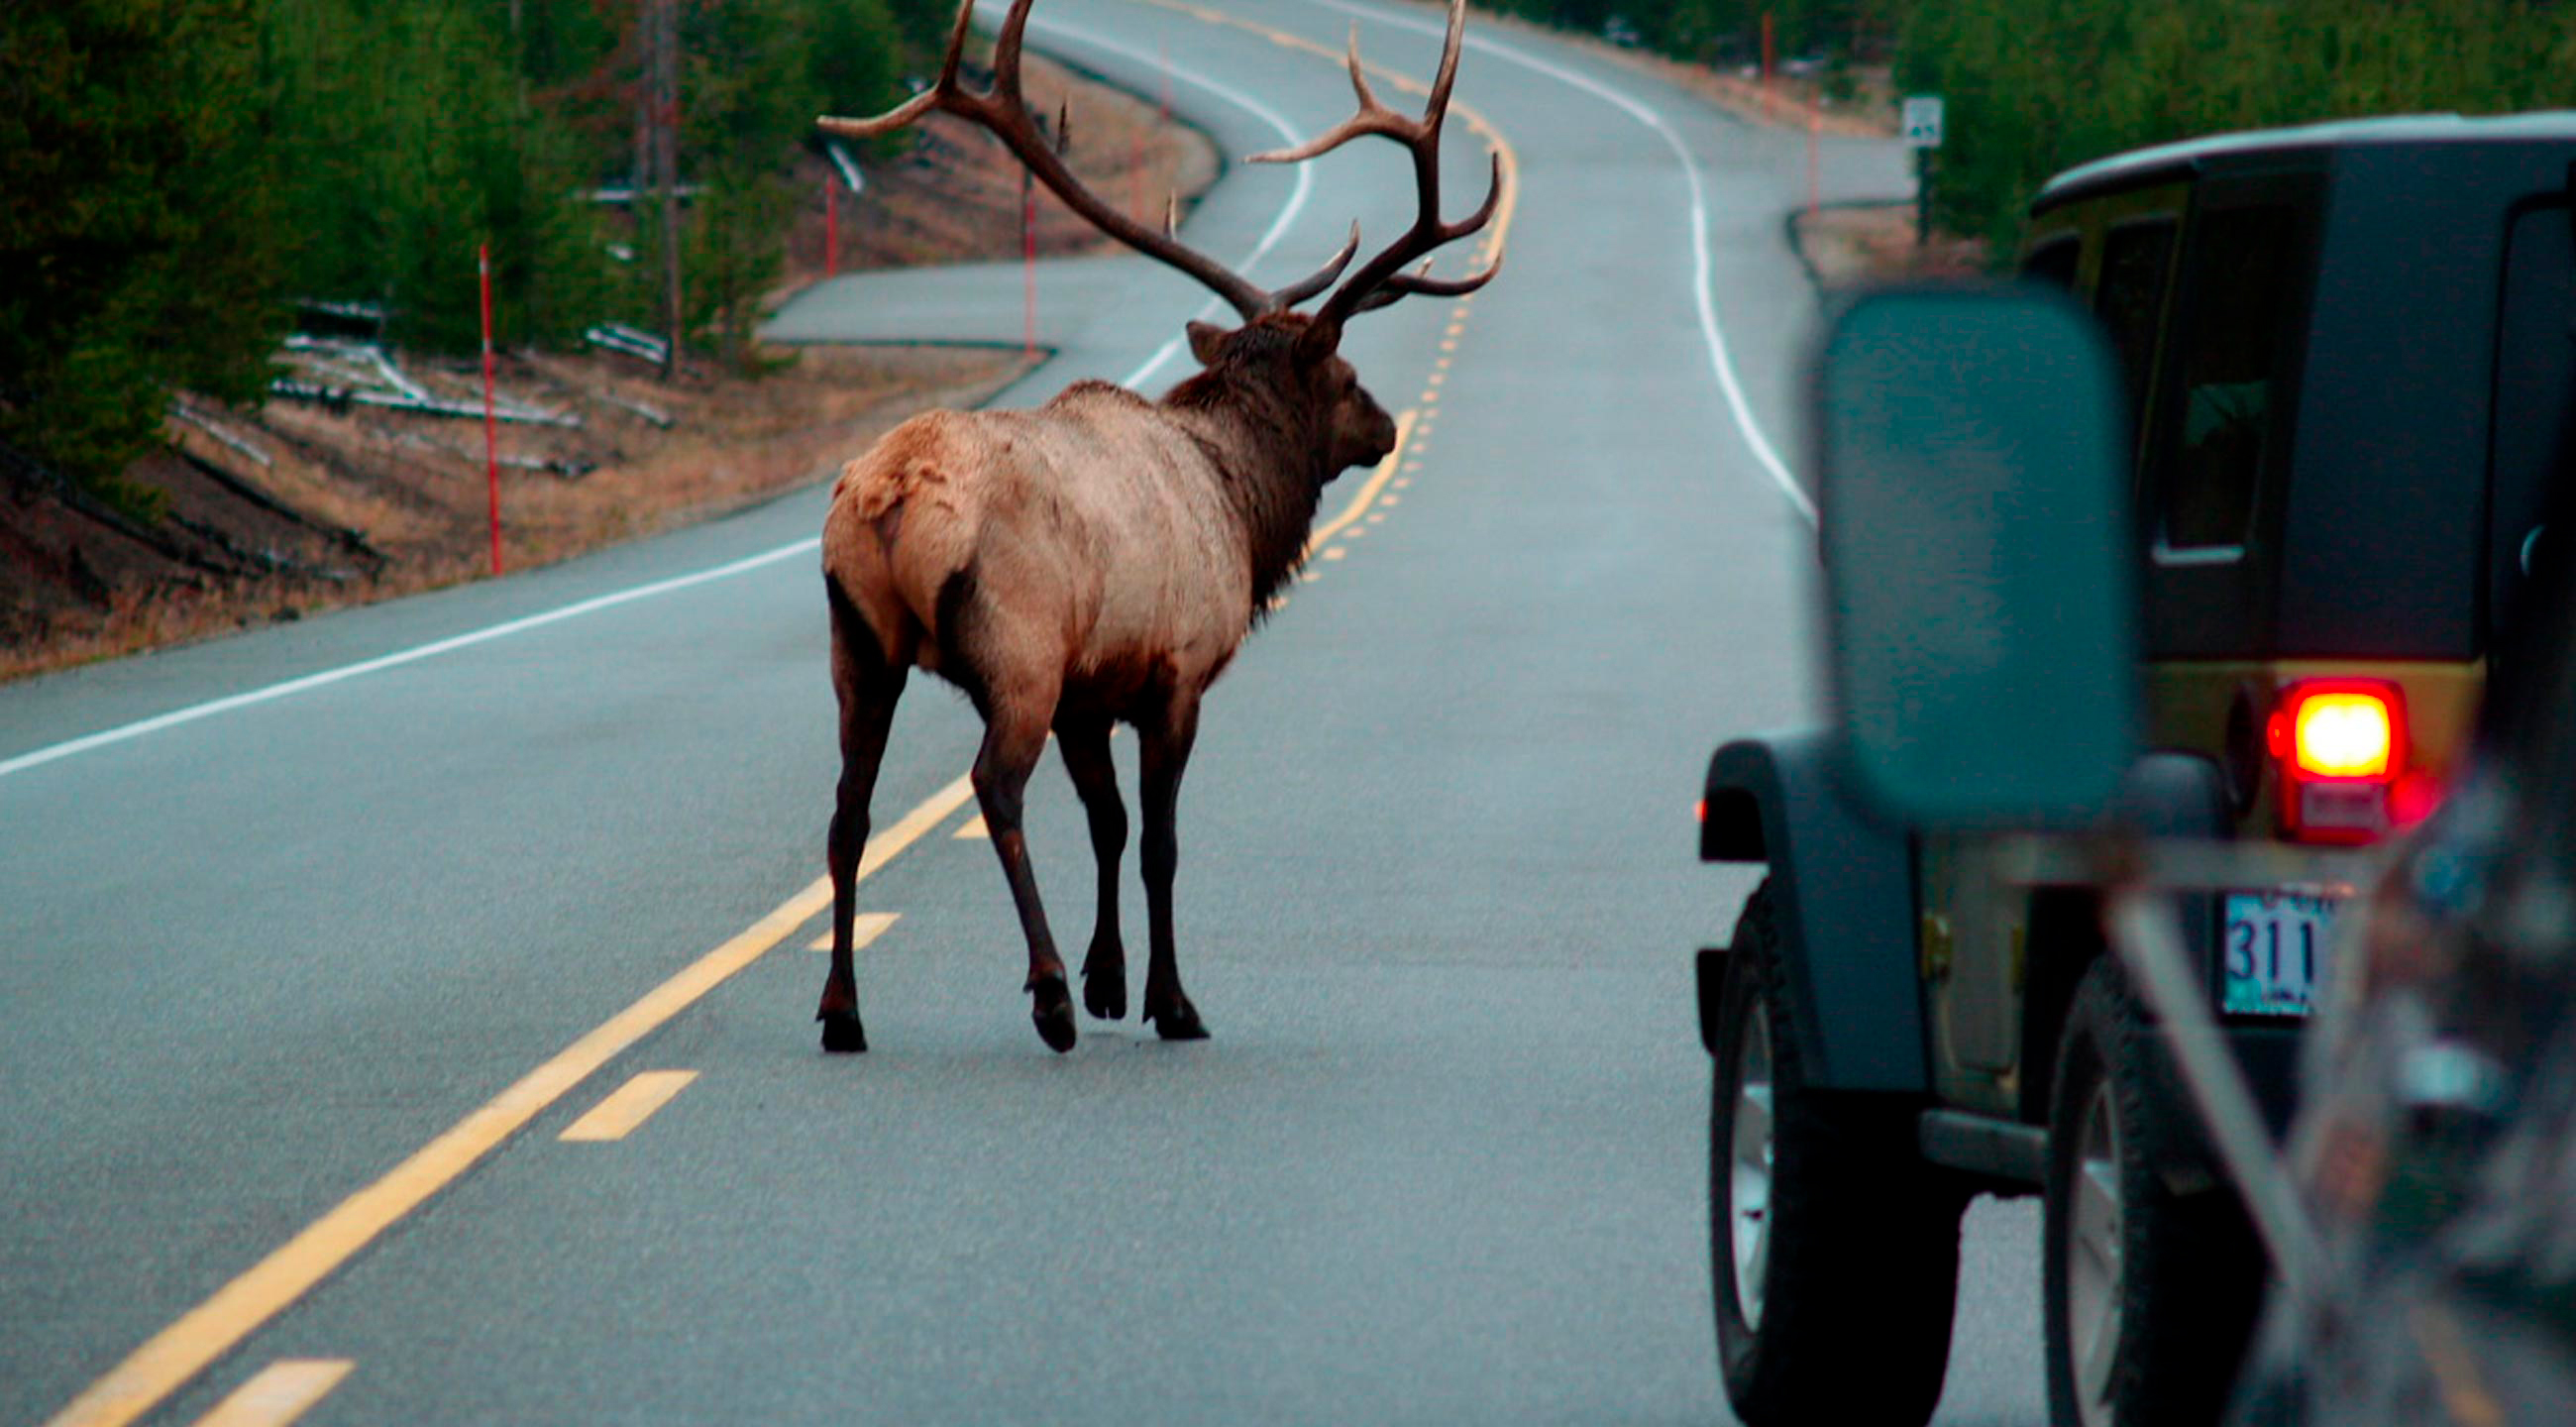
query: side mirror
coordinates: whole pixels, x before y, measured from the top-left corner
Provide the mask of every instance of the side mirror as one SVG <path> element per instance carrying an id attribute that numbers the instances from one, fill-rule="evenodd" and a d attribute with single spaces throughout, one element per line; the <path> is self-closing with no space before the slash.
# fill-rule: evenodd
<path id="1" fill-rule="evenodd" d="M 1909 826 L 2046 827 L 2086 823 L 2109 803 L 2139 748 L 2137 608 L 2123 395 L 2112 359 L 2085 312 L 2061 296 L 2035 288 L 1897 288 L 1857 301 L 1828 330 L 1815 383 L 1828 690 L 1851 784 L 1864 801 Z"/>

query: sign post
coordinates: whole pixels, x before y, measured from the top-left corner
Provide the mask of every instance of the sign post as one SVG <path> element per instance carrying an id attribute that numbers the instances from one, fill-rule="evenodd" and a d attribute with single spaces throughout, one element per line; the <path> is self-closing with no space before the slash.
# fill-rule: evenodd
<path id="1" fill-rule="evenodd" d="M 1928 244 L 1929 237 L 1935 154 L 1944 141 L 1944 100 L 1939 96 L 1908 96 L 1902 102 L 1901 131 L 1903 142 L 1912 153 L 1917 183 L 1917 242 L 1920 247 Z"/>

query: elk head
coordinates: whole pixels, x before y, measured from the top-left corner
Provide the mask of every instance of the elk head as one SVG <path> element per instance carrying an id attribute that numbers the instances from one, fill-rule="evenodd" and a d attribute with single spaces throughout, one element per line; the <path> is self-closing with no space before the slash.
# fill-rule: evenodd
<path id="1" fill-rule="evenodd" d="M 1185 406 L 1215 399 L 1277 404 L 1279 424 L 1290 429 L 1299 445 L 1315 454 L 1318 486 L 1352 467 L 1375 465 L 1395 447 L 1396 422 L 1361 384 L 1352 365 L 1332 349 L 1317 350 L 1310 341 L 1313 319 L 1297 312 L 1266 313 L 1233 330 L 1194 320 L 1185 325 L 1190 349 L 1204 370 L 1173 393 L 1172 403 Z"/>

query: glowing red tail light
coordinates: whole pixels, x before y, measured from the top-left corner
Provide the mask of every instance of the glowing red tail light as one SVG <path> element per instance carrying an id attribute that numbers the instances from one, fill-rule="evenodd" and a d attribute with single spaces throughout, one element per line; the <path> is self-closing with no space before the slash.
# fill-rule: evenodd
<path id="1" fill-rule="evenodd" d="M 2297 841 L 2355 843 L 2371 841 L 2402 819 L 2393 816 L 2391 792 L 2407 774 L 2407 733 L 2403 696 L 2396 684 L 2374 680 L 2306 680 L 2284 688 L 2267 726 L 2267 743 L 2280 773 L 2278 803 L 2283 834 Z"/>

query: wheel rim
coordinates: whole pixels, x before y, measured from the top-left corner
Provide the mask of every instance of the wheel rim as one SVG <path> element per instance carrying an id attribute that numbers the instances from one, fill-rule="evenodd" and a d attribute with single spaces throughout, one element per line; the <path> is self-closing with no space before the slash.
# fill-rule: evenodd
<path id="1" fill-rule="evenodd" d="M 1738 1052 L 1729 1154 L 1729 1224 L 1735 1296 L 1740 1316 L 1747 1329 L 1759 1329 L 1763 1306 L 1763 1282 L 1767 1270 L 1774 1149 L 1772 1055 L 1765 1007 L 1758 996 L 1747 1003 Z"/>
<path id="2" fill-rule="evenodd" d="M 2123 1206 L 2120 1190 L 2120 1125 L 2108 1080 L 2095 1087 L 2078 1124 L 2078 1153 L 2069 1184 L 2068 1230 L 2061 1251 L 2066 1257 L 2065 1340 L 2069 1348 L 2075 1399 L 2084 1427 L 2110 1427 L 2112 1371 L 2121 1329 Z"/>

